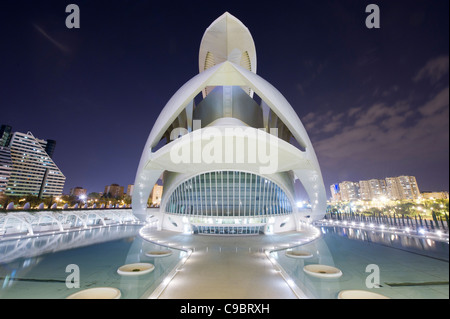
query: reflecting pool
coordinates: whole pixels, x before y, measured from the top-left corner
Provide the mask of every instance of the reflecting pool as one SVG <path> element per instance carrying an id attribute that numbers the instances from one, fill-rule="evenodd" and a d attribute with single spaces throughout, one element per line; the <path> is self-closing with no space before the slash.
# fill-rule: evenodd
<path id="1" fill-rule="evenodd" d="M 0 242 L 0 299 L 13 298 L 31 299 L 36 298 L 61 299 L 81 290 L 96 287 L 109 287 L 118 288 L 121 293 L 121 298 L 132 299 L 147 297 L 155 290 L 186 254 L 187 252 L 171 248 L 172 254 L 165 256 L 148 257 L 145 253 L 168 249 L 144 240 L 138 236 L 139 229 L 143 226 L 113 226 L 93 229 Z M 117 274 L 117 268 L 130 263 L 152 263 L 155 267 L 151 273 L 134 276 L 125 276 Z M 76 278 L 73 265 L 79 268 L 79 288 L 75 287 Z"/>
<path id="2" fill-rule="evenodd" d="M 418 299 L 433 298 L 449 298 L 449 246 L 448 241 L 436 241 L 424 238 L 414 238 L 402 235 L 387 234 L 348 228 L 332 227 L 320 227 L 323 236 L 313 242 L 290 249 L 299 253 L 286 255 L 286 250 L 278 250 L 271 253 L 273 257 L 288 275 L 309 298 L 335 299 L 341 290 L 363 290 L 378 293 L 390 298 L 401 299 L 414 298 Z M 343 274 L 338 278 L 318 278 L 304 272 L 304 265 L 321 264 L 335 267 L 341 270 Z M 309 258 L 293 258 L 292 255 L 303 255 L 309 257 L 305 252 L 311 253 Z"/>

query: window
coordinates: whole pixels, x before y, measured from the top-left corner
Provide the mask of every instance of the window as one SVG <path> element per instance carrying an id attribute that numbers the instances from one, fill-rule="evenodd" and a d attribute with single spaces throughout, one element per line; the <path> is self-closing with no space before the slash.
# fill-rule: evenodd
<path id="1" fill-rule="evenodd" d="M 167 201 L 165 209 L 167 213 L 180 214 L 195 216 L 207 216 L 234 217 L 291 214 L 292 210 L 291 202 L 285 193 L 278 185 L 263 177 L 251 173 L 235 171 L 221 171 L 217 172 L 210 172 L 198 175 L 180 184 L 172 193 Z"/>

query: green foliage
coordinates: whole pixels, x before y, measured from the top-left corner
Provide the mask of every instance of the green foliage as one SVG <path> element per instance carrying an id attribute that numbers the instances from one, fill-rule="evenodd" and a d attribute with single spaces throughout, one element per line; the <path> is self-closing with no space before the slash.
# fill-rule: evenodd
<path id="1" fill-rule="evenodd" d="M 91 200 L 93 200 L 97 199 L 97 200 L 101 198 L 101 195 L 99 193 L 95 192 L 92 192 L 88 194 L 87 198 Z"/>
<path id="2" fill-rule="evenodd" d="M 19 203 L 20 198 L 16 196 L 12 196 L 2 195 L 0 198 L 0 204 L 2 207 L 2 209 L 6 209 L 7 205 L 12 202 L 16 205 L 20 204 Z"/>
<path id="3" fill-rule="evenodd" d="M 67 204 L 66 203 L 71 207 L 75 205 L 75 204 L 79 202 L 79 200 L 77 196 L 71 195 L 62 195 L 61 197 L 61 201 L 63 204 Z"/>
<path id="4" fill-rule="evenodd" d="M 37 196 L 33 195 L 30 194 L 25 197 L 25 201 L 22 203 L 30 203 L 30 207 L 33 208 L 39 205 L 39 204 L 44 201 Z"/>
<path id="5" fill-rule="evenodd" d="M 368 215 L 386 214 L 390 215 L 397 214 L 411 217 L 418 216 L 429 219 L 433 218 L 433 212 L 436 217 L 444 217 L 447 212 L 448 215 L 449 209 L 449 200 L 445 199 L 438 199 L 436 200 L 423 200 L 419 202 L 411 201 L 400 201 L 390 202 L 384 206 L 376 206 L 370 207 L 371 203 L 369 202 L 359 205 L 353 203 L 350 207 L 350 203 L 337 203 L 329 206 L 327 211 L 334 212 L 349 212 L 351 207 L 351 211 L 356 213 Z"/>

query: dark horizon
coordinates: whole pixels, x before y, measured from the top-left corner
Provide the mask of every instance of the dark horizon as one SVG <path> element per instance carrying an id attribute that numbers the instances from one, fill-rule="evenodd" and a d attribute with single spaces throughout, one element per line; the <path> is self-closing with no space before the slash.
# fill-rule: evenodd
<path id="1" fill-rule="evenodd" d="M 38 138 L 56 140 L 56 147 L 53 159 L 66 177 L 64 193 L 77 186 L 86 188 L 88 192 L 102 192 L 106 186 L 115 183 L 125 187 L 133 183 L 141 154 L 154 122 L 170 97 L 188 80 L 198 73 L 198 51 L 204 31 L 214 20 L 227 10 L 245 24 L 254 38 L 258 60 L 257 73 L 276 87 L 294 108 L 308 132 L 320 163 L 328 198 L 330 185 L 347 180 L 355 181 L 404 175 L 415 175 L 420 191 L 449 191 L 449 36 L 448 1 L 322 1 L 278 2 L 278 6 L 266 6 L 257 2 L 228 2 L 206 7 L 200 3 L 154 4 L 149 1 L 77 1 L 65 3 L 53 1 L 5 1 L 0 6 L 0 26 L 4 31 L 3 48 L 0 52 L 2 97 L 0 124 L 12 125 L 13 131 L 25 132 L 30 131 Z M 381 10 L 381 29 L 369 29 L 365 26 L 366 6 L 375 2 Z M 80 29 L 67 29 L 65 7 L 70 3 L 78 4 L 81 14 Z"/>

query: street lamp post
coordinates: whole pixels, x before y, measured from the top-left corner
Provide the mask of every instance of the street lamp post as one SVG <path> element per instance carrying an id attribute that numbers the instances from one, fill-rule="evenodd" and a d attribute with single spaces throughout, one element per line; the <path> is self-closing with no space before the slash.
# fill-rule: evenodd
<path id="1" fill-rule="evenodd" d="M 85 203 L 85 201 L 87 197 L 85 194 L 83 194 L 79 196 L 79 200 L 80 199 L 82 203 Z"/>

